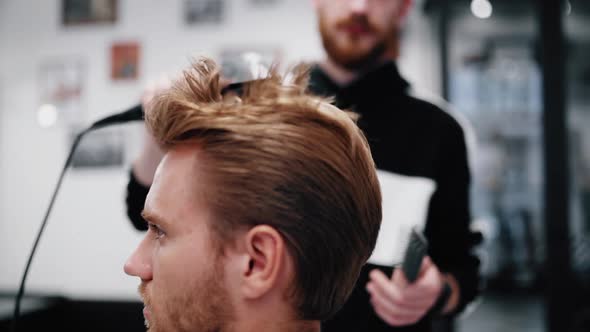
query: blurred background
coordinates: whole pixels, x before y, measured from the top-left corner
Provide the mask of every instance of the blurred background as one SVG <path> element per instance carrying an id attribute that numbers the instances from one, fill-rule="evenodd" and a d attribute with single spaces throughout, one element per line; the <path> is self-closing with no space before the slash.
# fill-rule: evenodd
<path id="1" fill-rule="evenodd" d="M 486 283 L 482 297 L 455 322 L 454 331 L 588 331 L 590 314 L 590 61 L 590 0 L 563 0 L 562 23 L 563 30 L 551 28 L 551 18 L 541 10 L 543 1 L 477 0 L 418 0 L 405 28 L 399 68 L 416 90 L 434 92 L 450 101 L 456 111 L 471 123 L 476 148 L 470 156 L 473 174 L 472 227 L 482 232 L 485 240 L 479 249 Z M 12 302 L 37 230 L 75 133 L 94 120 L 137 104 L 146 85 L 178 72 L 194 55 L 209 55 L 221 62 L 227 75 L 238 78 L 246 76 L 240 63 L 245 57 L 266 61 L 313 61 L 324 57 L 310 0 L 101 0 L 0 0 L 0 296 L 0 330 L 7 329 L 12 313 Z M 141 145 L 141 124 L 135 123 L 93 133 L 82 144 L 62 187 L 31 270 L 23 310 L 25 324 L 43 323 L 45 327 L 67 321 L 71 330 L 142 330 L 142 321 L 136 293 L 137 281 L 123 274 L 122 265 L 144 234 L 135 231 L 125 215 L 124 193 L 131 161 Z M 550 62 L 542 57 L 547 41 L 563 40 L 563 47 Z M 561 319 L 571 323 L 567 330 L 556 327 Z"/>

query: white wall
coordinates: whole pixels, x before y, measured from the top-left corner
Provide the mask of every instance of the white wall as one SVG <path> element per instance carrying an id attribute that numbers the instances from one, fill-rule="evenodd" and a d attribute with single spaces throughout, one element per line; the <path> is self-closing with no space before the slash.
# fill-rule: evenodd
<path id="1" fill-rule="evenodd" d="M 1 0 L 0 7 L 0 290 L 13 290 L 17 287 L 26 259 L 67 152 L 68 142 L 66 129 L 62 124 L 50 129 L 41 129 L 36 123 L 36 111 L 39 101 L 38 77 L 39 65 L 48 58 L 78 56 L 84 57 L 87 67 L 85 107 L 88 121 L 137 103 L 145 80 L 166 71 L 177 70 L 187 65 L 189 56 L 196 53 L 215 55 L 223 46 L 279 45 L 288 60 L 303 59 L 317 59 L 323 54 L 315 28 L 315 18 L 309 0 L 281 0 L 278 5 L 253 10 L 248 7 L 246 0 L 229 0 L 225 23 L 220 26 L 185 26 L 181 17 L 182 1 L 138 0 L 119 0 L 119 21 L 113 26 L 60 27 L 59 0 Z M 124 213 L 124 189 L 127 179 L 126 168 L 97 171 L 70 171 L 64 183 L 32 267 L 27 287 L 28 292 L 56 293 L 79 298 L 134 298 L 137 281 L 123 274 L 122 265 L 143 235 L 133 230 Z M 416 12 L 408 24 L 407 43 L 400 60 L 403 72 L 421 88 L 438 89 L 437 52 L 423 16 Z M 113 83 L 109 76 L 109 48 L 113 41 L 137 40 L 141 43 L 140 80 L 132 83 Z M 138 147 L 138 124 L 126 127 L 128 160 Z"/>

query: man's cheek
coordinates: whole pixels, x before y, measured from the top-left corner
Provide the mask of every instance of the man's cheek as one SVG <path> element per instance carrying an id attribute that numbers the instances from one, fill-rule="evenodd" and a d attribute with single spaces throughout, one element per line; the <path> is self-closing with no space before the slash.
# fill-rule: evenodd
<path id="1" fill-rule="evenodd" d="M 154 264 L 154 276 L 157 271 L 158 277 L 165 288 L 172 292 L 177 288 L 181 288 L 186 283 L 186 279 L 190 277 L 190 272 L 188 269 L 194 264 L 199 261 L 189 254 L 179 254 L 179 252 L 174 250 L 168 250 L 163 247 L 160 251 L 159 259 Z"/>

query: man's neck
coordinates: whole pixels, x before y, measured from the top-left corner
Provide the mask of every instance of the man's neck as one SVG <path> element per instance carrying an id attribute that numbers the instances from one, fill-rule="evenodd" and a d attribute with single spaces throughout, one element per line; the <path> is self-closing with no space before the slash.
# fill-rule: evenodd
<path id="1" fill-rule="evenodd" d="M 351 83 L 356 80 L 364 74 L 370 70 L 386 62 L 388 59 L 382 59 L 364 68 L 358 69 L 353 70 L 345 68 L 331 60 L 329 57 L 319 63 L 320 68 L 328 75 L 333 82 L 340 86 L 345 86 Z"/>

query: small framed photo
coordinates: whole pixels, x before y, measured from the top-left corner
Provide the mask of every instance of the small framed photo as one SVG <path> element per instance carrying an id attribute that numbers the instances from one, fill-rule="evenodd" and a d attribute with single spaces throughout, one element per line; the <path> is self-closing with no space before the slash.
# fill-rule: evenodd
<path id="1" fill-rule="evenodd" d="M 112 168 L 122 167 L 124 163 L 124 136 L 120 128 L 107 128 L 91 132 L 83 137 L 72 159 L 72 167 L 75 169 Z M 79 132 L 76 127 L 72 127 L 71 136 L 72 142 Z"/>
<path id="2" fill-rule="evenodd" d="M 114 43 L 111 47 L 111 76 L 112 80 L 137 80 L 139 76 L 140 46 L 135 42 L 129 42 L 127 43 Z"/>
<path id="3" fill-rule="evenodd" d="M 84 59 L 80 57 L 75 56 L 71 57 L 65 57 L 46 59 L 41 63 L 39 70 L 38 78 L 40 101 L 40 107 L 38 112 L 53 114 L 55 120 L 51 122 L 58 122 L 68 125 L 79 123 L 85 121 L 85 111 L 84 102 L 86 74 L 86 64 Z M 37 116 L 43 116 L 41 113 Z"/>
<path id="4" fill-rule="evenodd" d="M 62 0 L 62 21 L 64 25 L 78 25 L 102 23 L 106 23 L 111 24 L 116 22 L 117 16 L 117 0 Z"/>
<path id="5" fill-rule="evenodd" d="M 260 78 L 266 76 L 269 68 L 273 65 L 280 65 L 282 60 L 282 53 L 279 47 L 266 46 L 254 47 L 226 47 L 219 52 L 219 61 L 221 68 L 223 77 L 232 82 L 237 82 L 250 80 Z"/>
<path id="6" fill-rule="evenodd" d="M 188 24 L 217 24 L 222 22 L 223 20 L 225 8 L 225 0 L 185 0 L 184 5 L 184 12 L 185 22 Z"/>

